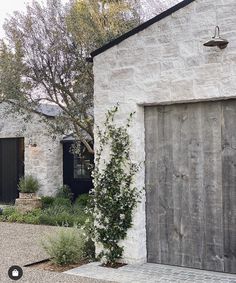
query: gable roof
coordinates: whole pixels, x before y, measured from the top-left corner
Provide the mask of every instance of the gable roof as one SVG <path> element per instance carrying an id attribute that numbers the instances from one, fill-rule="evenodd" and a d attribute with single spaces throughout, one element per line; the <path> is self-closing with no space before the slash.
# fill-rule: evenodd
<path id="1" fill-rule="evenodd" d="M 94 57 L 100 54 L 114 46 L 120 43 L 126 39 L 130 37 L 147 28 L 153 24 L 163 19 L 182 8 L 186 6 L 195 1 L 196 0 L 183 0 L 183 1 L 170 8 L 154 17 L 131 30 L 115 39 L 101 47 L 90 53 L 91 57 L 87 59 L 89 60 L 88 61 L 92 62 Z"/>

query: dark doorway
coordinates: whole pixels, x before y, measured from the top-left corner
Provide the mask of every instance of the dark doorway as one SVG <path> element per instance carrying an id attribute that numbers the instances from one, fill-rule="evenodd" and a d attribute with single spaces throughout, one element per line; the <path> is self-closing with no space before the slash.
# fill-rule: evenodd
<path id="1" fill-rule="evenodd" d="M 18 183 L 20 177 L 24 175 L 24 138 L 6 138 L 4 139 L 0 139 L 0 202 L 5 203 L 9 203 L 14 202 L 18 195 L 18 191 L 17 187 Z"/>
<path id="2" fill-rule="evenodd" d="M 93 187 L 91 175 L 91 171 L 90 169 L 93 164 L 93 155 L 86 151 L 83 145 L 81 145 L 81 153 L 77 155 L 72 153 L 72 148 L 73 142 L 69 141 L 63 143 L 63 183 L 69 186 L 73 194 L 73 198 L 76 199 L 80 195 L 88 192 Z"/>

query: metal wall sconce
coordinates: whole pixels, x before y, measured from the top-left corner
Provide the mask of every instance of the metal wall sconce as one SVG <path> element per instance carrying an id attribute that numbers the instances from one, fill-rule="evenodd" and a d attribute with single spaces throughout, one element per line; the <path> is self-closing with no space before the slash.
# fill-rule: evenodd
<path id="1" fill-rule="evenodd" d="M 215 29 L 215 33 L 213 37 L 207 42 L 202 45 L 209 47 L 214 47 L 216 46 L 220 48 L 221 49 L 222 49 L 226 48 L 229 42 L 227 40 L 220 37 L 220 31 L 219 26 L 216 26 Z"/>

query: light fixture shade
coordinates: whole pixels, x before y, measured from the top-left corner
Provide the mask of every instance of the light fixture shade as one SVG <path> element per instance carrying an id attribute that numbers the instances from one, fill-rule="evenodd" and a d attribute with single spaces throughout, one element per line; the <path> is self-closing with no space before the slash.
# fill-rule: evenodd
<path id="1" fill-rule="evenodd" d="M 207 42 L 202 45 L 209 47 L 214 47 L 216 46 L 220 48 L 221 49 L 222 49 L 226 48 L 229 42 L 227 40 L 220 37 L 220 31 L 219 26 L 216 26 L 215 29 L 215 35 Z"/>

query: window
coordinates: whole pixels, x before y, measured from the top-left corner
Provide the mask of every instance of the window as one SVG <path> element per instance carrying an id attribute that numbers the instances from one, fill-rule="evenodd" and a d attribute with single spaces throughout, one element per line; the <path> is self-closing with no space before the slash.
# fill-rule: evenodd
<path id="1" fill-rule="evenodd" d="M 91 169 L 92 164 L 91 164 L 89 159 L 85 159 L 80 157 L 81 156 L 75 155 L 74 158 L 74 179 L 83 178 L 90 178 L 91 174 Z"/>

